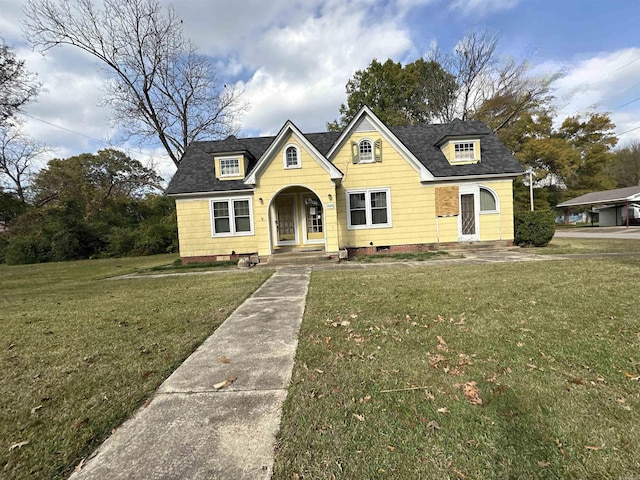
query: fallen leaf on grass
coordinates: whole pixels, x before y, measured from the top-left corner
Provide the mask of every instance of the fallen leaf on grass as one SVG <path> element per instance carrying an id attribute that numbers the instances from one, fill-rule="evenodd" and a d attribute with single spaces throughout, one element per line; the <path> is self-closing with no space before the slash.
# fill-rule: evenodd
<path id="1" fill-rule="evenodd" d="M 238 377 L 233 376 L 228 377 L 228 378 L 221 382 L 214 384 L 213 389 L 218 390 L 224 388 L 232 384 L 237 378 Z"/>
<path id="2" fill-rule="evenodd" d="M 43 404 L 41 404 L 37 406 L 32 408 L 31 410 L 31 414 L 34 414 L 43 407 Z"/>
<path id="3" fill-rule="evenodd" d="M 450 413 L 450 412 L 447 407 L 441 407 L 436 410 L 437 412 L 446 415 Z"/>
<path id="4" fill-rule="evenodd" d="M 434 430 L 440 430 L 441 428 L 437 422 L 433 420 L 429 422 L 428 422 L 426 426 L 431 429 Z"/>
<path id="5" fill-rule="evenodd" d="M 354 413 L 354 414 L 351 415 L 361 422 L 364 422 L 365 418 L 364 419 L 364 415 Z"/>
<path id="6" fill-rule="evenodd" d="M 544 468 L 550 465 L 550 463 L 545 461 L 537 461 L 539 467 Z"/>
<path id="7" fill-rule="evenodd" d="M 397 449 L 393 446 L 389 445 L 388 444 L 387 449 L 392 452 L 396 450 Z"/>
<path id="8" fill-rule="evenodd" d="M 438 350 L 447 351 L 448 351 L 448 347 L 446 342 L 442 337 L 438 335 L 437 337 L 439 344 L 437 347 Z"/>
<path id="9" fill-rule="evenodd" d="M 363 404 L 364 403 L 369 403 L 367 402 L 371 401 L 371 396 L 369 395 L 362 398 L 359 401 L 359 403 Z"/>
<path id="10" fill-rule="evenodd" d="M 629 372 L 627 371 L 625 371 L 623 372 L 625 376 L 634 381 L 640 381 L 640 376 L 635 376 Z"/>
<path id="11" fill-rule="evenodd" d="M 482 400 L 479 394 L 480 394 L 479 390 L 475 381 L 471 381 L 462 385 L 463 392 L 468 402 L 473 405 L 482 405 Z"/>
<path id="12" fill-rule="evenodd" d="M 585 449 L 588 450 L 593 451 L 597 451 L 601 449 L 603 447 L 593 446 L 585 446 Z"/>
<path id="13" fill-rule="evenodd" d="M 220 363 L 227 364 L 228 364 L 232 361 L 230 359 L 225 356 L 220 356 L 219 359 Z"/>
<path id="14" fill-rule="evenodd" d="M 12 450 L 18 449 L 30 443 L 28 442 L 30 441 L 26 440 L 14 444 L 9 447 L 9 451 L 14 451 Z"/>

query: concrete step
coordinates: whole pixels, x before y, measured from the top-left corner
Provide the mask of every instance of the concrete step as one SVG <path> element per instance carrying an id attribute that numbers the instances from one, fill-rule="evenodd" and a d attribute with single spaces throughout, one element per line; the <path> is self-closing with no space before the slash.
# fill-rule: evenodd
<path id="1" fill-rule="evenodd" d="M 332 257 L 325 252 L 315 250 L 317 251 L 299 251 L 279 252 L 271 255 L 268 260 L 268 265 L 279 265 L 294 264 L 298 265 L 313 264 L 335 261 Z"/>

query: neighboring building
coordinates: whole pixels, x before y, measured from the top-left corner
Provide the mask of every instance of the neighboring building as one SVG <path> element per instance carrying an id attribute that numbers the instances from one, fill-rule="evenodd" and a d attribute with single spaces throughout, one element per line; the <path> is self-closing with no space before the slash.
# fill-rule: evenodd
<path id="1" fill-rule="evenodd" d="M 572 209 L 587 208 L 591 207 L 599 215 L 598 226 L 613 226 L 640 225 L 640 186 L 634 186 L 604 191 L 593 192 L 568 200 L 557 205 L 557 207 L 565 210 L 565 215 Z"/>
<path id="2" fill-rule="evenodd" d="M 524 170 L 494 134 L 482 122 L 457 120 L 448 124 L 387 127 L 365 106 L 342 132 L 304 134 L 289 120 L 275 137 L 239 138 L 231 136 L 223 140 L 194 142 L 186 151 L 166 193 L 176 199 L 181 258 L 185 261 L 222 260 L 256 253 L 262 261 L 282 249 L 317 248 L 337 257 L 339 250 L 369 253 L 379 250 L 406 251 L 426 250 L 457 242 L 494 242 L 511 243 L 513 239 L 513 179 Z"/>

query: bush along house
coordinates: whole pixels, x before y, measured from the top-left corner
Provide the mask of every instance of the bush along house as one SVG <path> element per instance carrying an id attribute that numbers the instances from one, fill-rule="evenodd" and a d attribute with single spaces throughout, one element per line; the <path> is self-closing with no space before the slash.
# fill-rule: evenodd
<path id="1" fill-rule="evenodd" d="M 364 107 L 342 132 L 302 133 L 291 121 L 287 121 L 276 136 L 247 138 L 229 137 L 223 140 L 193 142 L 185 152 L 178 169 L 165 192 L 176 200 L 181 259 L 184 263 L 225 260 L 248 256 L 263 262 L 282 251 L 320 250 L 333 257 L 380 252 L 408 252 L 446 248 L 458 243 L 491 242 L 502 246 L 513 242 L 513 179 L 523 173 L 523 169 L 497 137 L 481 122 L 456 120 L 447 124 L 421 124 L 388 128 L 369 108 Z"/>

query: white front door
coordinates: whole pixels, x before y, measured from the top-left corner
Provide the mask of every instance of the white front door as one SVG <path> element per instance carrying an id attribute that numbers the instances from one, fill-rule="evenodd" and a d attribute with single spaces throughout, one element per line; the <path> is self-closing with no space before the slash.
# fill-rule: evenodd
<path id="1" fill-rule="evenodd" d="M 479 240 L 479 222 L 478 213 L 479 211 L 477 189 L 469 190 L 466 191 L 461 189 L 459 201 L 460 208 L 459 219 L 459 241 L 475 241 Z"/>

